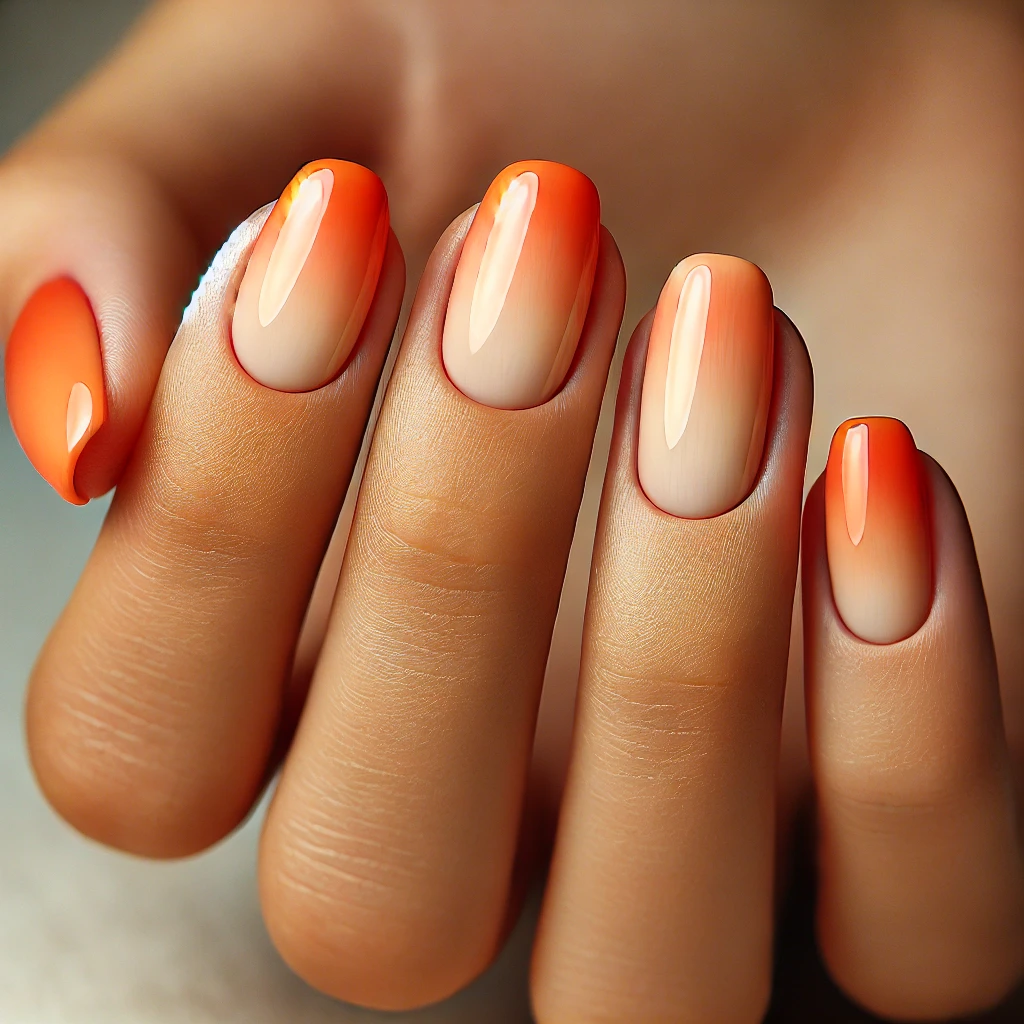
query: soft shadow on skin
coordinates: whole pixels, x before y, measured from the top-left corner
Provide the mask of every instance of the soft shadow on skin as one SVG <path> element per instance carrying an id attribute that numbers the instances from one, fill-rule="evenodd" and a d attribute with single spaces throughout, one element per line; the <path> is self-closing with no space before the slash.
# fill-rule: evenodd
<path id="1" fill-rule="evenodd" d="M 800 881 L 792 892 L 777 935 L 777 951 L 773 998 L 764 1024 L 880 1024 L 880 1019 L 850 1002 L 837 987 L 826 971 L 817 952 L 814 934 L 814 869 L 807 851 L 810 847 L 810 816 L 805 816 L 799 826 L 802 841 L 797 845 L 801 851 L 794 874 Z M 969 1019 L 976 1024 L 1015 1024 L 1024 1019 L 1024 982 L 997 1010 Z"/>

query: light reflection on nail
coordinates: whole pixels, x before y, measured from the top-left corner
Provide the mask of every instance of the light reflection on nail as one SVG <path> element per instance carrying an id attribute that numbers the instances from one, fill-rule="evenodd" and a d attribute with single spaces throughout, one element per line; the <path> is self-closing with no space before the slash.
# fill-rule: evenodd
<path id="1" fill-rule="evenodd" d="M 77 381 L 71 389 L 68 402 L 66 424 L 67 448 L 69 453 L 73 451 L 76 446 L 85 435 L 91 423 L 93 408 L 92 394 L 86 384 Z"/>
<path id="2" fill-rule="evenodd" d="M 270 258 L 260 292 L 258 306 L 258 315 L 261 326 L 266 327 L 275 320 L 290 295 L 312 249 L 333 189 L 334 175 L 330 169 L 324 168 L 311 174 L 301 182 L 292 202 Z"/>
<path id="3" fill-rule="evenodd" d="M 854 546 L 858 546 L 863 538 L 865 528 L 868 496 L 869 469 L 868 464 L 868 425 L 863 423 L 853 427 L 847 432 L 844 444 L 842 462 L 842 481 L 846 524 L 849 537 Z"/>
<path id="4" fill-rule="evenodd" d="M 667 367 L 664 421 L 666 442 L 670 450 L 675 448 L 685 431 L 691 411 L 705 339 L 708 314 L 711 299 L 712 275 L 709 267 L 702 265 L 693 268 L 687 275 L 682 286 L 673 325 Z"/>
<path id="5" fill-rule="evenodd" d="M 503 308 L 517 267 L 537 200 L 539 181 L 537 174 L 526 170 L 511 181 L 499 204 L 483 253 L 471 303 L 468 338 L 470 352 L 476 354 L 491 335 Z"/>

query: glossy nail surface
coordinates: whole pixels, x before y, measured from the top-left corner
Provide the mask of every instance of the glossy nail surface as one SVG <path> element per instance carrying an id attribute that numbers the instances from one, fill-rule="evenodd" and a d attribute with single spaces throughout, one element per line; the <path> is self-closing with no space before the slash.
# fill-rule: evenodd
<path id="1" fill-rule="evenodd" d="M 463 248 L 450 296 L 443 336 L 443 360 L 450 379 L 464 394 L 485 405 L 506 409 L 528 408 L 545 402 L 560 389 L 571 364 L 587 313 L 596 266 L 600 227 L 600 201 L 591 179 L 571 167 L 547 161 L 524 161 L 509 166 L 494 179 L 478 209 Z"/>
<path id="2" fill-rule="evenodd" d="M 760 467 L 772 387 L 774 318 L 771 286 L 762 271 L 752 263 L 731 256 L 700 254 L 684 259 L 671 273 L 659 299 L 649 343 L 642 394 L 638 455 L 638 477 L 648 498 L 664 511 L 683 518 L 705 518 L 721 514 L 738 505 L 748 495 Z"/>
<path id="3" fill-rule="evenodd" d="M 75 490 L 74 472 L 79 457 L 90 439 L 105 422 L 107 410 L 98 329 L 89 299 L 76 281 L 60 277 L 41 286 L 29 299 L 11 331 L 5 354 L 5 386 L 8 411 L 16 436 L 38 472 L 68 501 L 75 504 L 87 503 Z"/>
<path id="4" fill-rule="evenodd" d="M 881 417 L 847 420 L 833 436 L 826 472 L 826 541 L 833 596 L 840 615 L 849 630 L 862 639 L 883 645 L 911 636 L 926 620 L 932 600 L 933 576 L 929 506 L 921 459 L 909 429 L 899 420 Z"/>
<path id="5" fill-rule="evenodd" d="M 389 234 L 388 200 L 382 183 L 375 173 L 355 163 L 324 159 L 307 165 L 291 180 L 260 233 L 241 282 L 232 325 L 234 349 L 240 364 L 258 382 L 276 390 L 299 392 L 317 389 L 333 379 L 345 364 L 357 340 L 377 286 Z"/>

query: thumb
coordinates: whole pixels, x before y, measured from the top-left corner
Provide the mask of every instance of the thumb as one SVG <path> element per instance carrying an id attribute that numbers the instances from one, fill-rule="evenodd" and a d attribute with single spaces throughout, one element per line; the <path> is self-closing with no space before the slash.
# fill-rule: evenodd
<path id="1" fill-rule="evenodd" d="M 12 426 L 29 459 L 44 478 L 68 501 L 80 504 L 109 490 L 118 480 L 143 421 L 168 346 L 198 268 L 198 255 L 189 231 L 148 176 L 116 158 L 68 155 L 45 150 L 9 160 L 0 170 L 0 222 L 6 225 L 0 240 L 0 337 L 8 335 L 5 357 L 5 390 Z"/>

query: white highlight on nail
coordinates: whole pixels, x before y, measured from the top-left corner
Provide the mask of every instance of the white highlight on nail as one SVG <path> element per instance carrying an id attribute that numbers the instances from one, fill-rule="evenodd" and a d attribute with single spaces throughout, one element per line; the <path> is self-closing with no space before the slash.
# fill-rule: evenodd
<path id="1" fill-rule="evenodd" d="M 314 244 L 333 189 L 334 175 L 329 168 L 321 168 L 302 180 L 289 208 L 270 257 L 261 287 L 258 304 L 258 316 L 261 326 L 266 327 L 279 315 L 297 281 Z"/>
<path id="2" fill-rule="evenodd" d="M 479 351 L 494 329 L 505 302 L 519 261 L 536 203 L 539 187 L 539 179 L 536 173 L 527 170 L 512 180 L 500 201 L 486 242 L 471 301 L 468 336 L 470 352 L 474 354 Z"/>
<path id="3" fill-rule="evenodd" d="M 90 389 L 82 382 L 76 382 L 71 389 L 67 408 L 66 427 L 67 451 L 71 453 L 84 436 L 91 424 L 93 411 L 93 401 Z"/>
<path id="4" fill-rule="evenodd" d="M 859 424 L 848 429 L 844 442 L 842 462 L 842 482 L 847 530 L 852 543 L 856 547 L 861 541 L 865 532 L 869 477 L 868 456 L 868 424 Z"/>
<path id="5" fill-rule="evenodd" d="M 712 284 L 711 269 L 704 264 L 690 269 L 681 288 L 672 328 L 667 368 L 664 410 L 665 439 L 670 450 L 677 446 L 687 426 L 695 393 L 705 339 Z"/>

